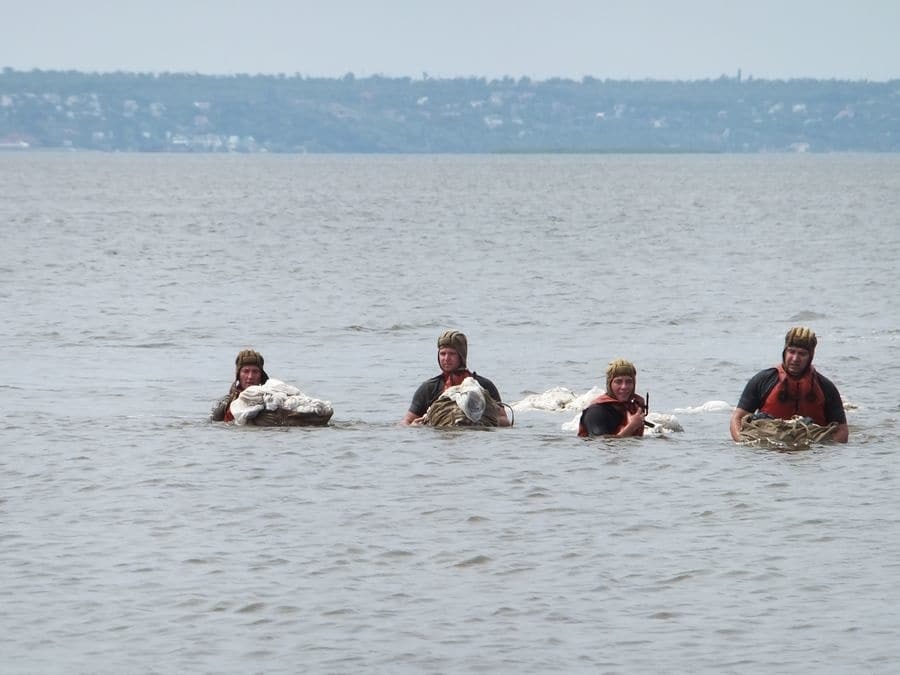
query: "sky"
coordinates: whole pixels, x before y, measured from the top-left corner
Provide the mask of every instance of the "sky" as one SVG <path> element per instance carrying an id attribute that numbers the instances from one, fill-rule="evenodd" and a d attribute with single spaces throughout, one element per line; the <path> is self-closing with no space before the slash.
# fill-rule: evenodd
<path id="1" fill-rule="evenodd" d="M 303 75 L 313 77 L 369 76 L 404 77 L 566 78 L 685 80 L 714 79 L 723 75 L 773 79 L 811 78 L 883 81 L 900 78 L 900 0 L 618 0 L 354 0 L 0 0 L 0 68 L 53 70 Z"/>

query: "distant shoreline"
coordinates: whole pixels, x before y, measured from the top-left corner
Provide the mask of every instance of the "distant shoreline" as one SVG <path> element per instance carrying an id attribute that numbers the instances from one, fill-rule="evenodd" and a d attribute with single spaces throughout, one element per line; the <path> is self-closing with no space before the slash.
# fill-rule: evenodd
<path id="1" fill-rule="evenodd" d="M 6 67 L 0 73 L 0 151 L 27 152 L 44 149 L 142 152 L 436 154 L 753 154 L 765 153 L 900 152 L 900 79 L 883 82 L 803 79 L 773 80 L 733 77 L 691 81 L 631 80 L 474 78 L 430 79 L 370 77 L 312 78 L 303 76 L 116 73 L 103 74 L 72 71 L 16 71 Z"/>

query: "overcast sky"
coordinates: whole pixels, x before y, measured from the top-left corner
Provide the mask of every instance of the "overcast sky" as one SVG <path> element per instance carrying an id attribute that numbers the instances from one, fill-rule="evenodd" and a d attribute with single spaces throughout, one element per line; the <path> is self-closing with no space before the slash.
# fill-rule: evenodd
<path id="1" fill-rule="evenodd" d="M 109 72 L 277 73 L 337 77 L 345 74 L 423 77 L 481 76 L 544 79 L 555 77 L 579 79 L 587 74 L 602 79 L 704 79 L 736 74 L 771 79 L 804 77 L 883 81 L 900 77 L 900 0 L 619 0 L 441 0 L 322 0 L 318 3 L 305 0 L 0 0 L 0 66 L 29 71 L 33 68 Z"/>

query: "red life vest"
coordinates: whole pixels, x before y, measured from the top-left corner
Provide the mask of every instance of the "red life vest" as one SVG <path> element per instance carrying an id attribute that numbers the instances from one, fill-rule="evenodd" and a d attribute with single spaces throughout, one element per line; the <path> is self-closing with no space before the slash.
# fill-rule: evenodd
<path id="1" fill-rule="evenodd" d="M 230 410 L 230 406 L 232 402 L 238 398 L 240 394 L 243 390 L 236 384 L 229 396 L 229 398 L 226 404 L 225 411 L 223 419 L 224 422 L 231 422 L 235 419 L 233 415 Z"/>
<path id="2" fill-rule="evenodd" d="M 443 391 L 453 386 L 460 385 L 467 377 L 471 377 L 472 373 L 466 369 L 458 370 L 448 373 L 443 374 Z"/>
<path id="3" fill-rule="evenodd" d="M 817 424 L 823 426 L 827 424 L 825 413 L 825 394 L 816 376 L 815 369 L 810 365 L 806 373 L 799 378 L 793 378 L 785 371 L 783 365 L 779 365 L 777 369 L 778 373 L 778 381 L 768 394 L 758 410 L 778 419 L 790 419 L 796 415 L 810 418 Z"/>
<path id="4" fill-rule="evenodd" d="M 600 404 L 614 406 L 622 412 L 622 422 L 613 432 L 615 435 L 627 425 L 627 413 L 633 414 L 645 408 L 645 401 L 641 396 L 634 394 L 628 402 L 622 402 L 606 393 L 591 401 L 589 405 Z M 579 419 L 578 437 L 588 437 L 588 432 Z M 633 435 L 637 436 L 643 436 L 644 432 L 644 427 L 642 424 L 639 431 Z"/>

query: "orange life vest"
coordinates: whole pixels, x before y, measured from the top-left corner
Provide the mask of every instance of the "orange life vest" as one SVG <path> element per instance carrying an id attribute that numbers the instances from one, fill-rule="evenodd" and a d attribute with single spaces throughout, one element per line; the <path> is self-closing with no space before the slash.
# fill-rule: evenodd
<path id="1" fill-rule="evenodd" d="M 825 414 L 825 395 L 816 375 L 815 369 L 810 365 L 806 373 L 799 378 L 793 378 L 785 371 L 783 365 L 779 365 L 777 369 L 778 373 L 778 381 L 767 396 L 759 410 L 777 419 L 789 419 L 796 415 L 811 418 L 815 423 L 823 426 L 827 424 Z"/>
<path id="2" fill-rule="evenodd" d="M 239 386 L 235 385 L 230 393 L 228 400 L 226 404 L 225 411 L 223 419 L 224 422 L 231 422 L 235 419 L 233 415 L 230 410 L 230 406 L 233 401 L 238 397 L 243 390 L 239 388 Z"/>
<path id="3" fill-rule="evenodd" d="M 623 412 L 621 425 L 612 432 L 616 434 L 627 425 L 627 413 L 633 414 L 645 408 L 645 401 L 641 396 L 634 394 L 628 402 L 622 402 L 606 393 L 591 401 L 590 405 L 598 404 L 614 406 Z M 579 419 L 578 437 L 588 437 L 587 430 Z M 643 436 L 644 430 L 643 424 L 634 436 Z"/>
<path id="4" fill-rule="evenodd" d="M 467 377 L 471 377 L 472 373 L 466 369 L 458 370 L 448 373 L 443 374 L 443 391 L 453 386 L 460 385 Z"/>

